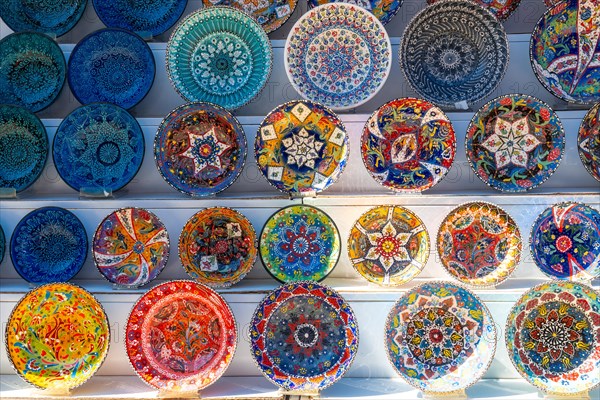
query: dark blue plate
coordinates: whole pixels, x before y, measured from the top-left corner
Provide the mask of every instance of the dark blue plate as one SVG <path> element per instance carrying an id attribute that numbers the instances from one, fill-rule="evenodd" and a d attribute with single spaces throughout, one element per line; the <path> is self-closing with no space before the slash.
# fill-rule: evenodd
<path id="1" fill-rule="evenodd" d="M 72 29 L 82 16 L 88 0 L 3 0 L 0 3 L 0 17 L 14 32 L 31 31 L 60 36 Z"/>
<path id="2" fill-rule="evenodd" d="M 155 63 L 153 55 L 148 45 L 137 35 L 126 30 L 110 28 L 96 31 L 88 35 L 77 44 L 70 56 L 68 79 L 70 87 L 74 95 L 80 103 L 85 104 L 93 102 L 107 102 L 115 104 L 126 109 L 133 107 L 145 97 L 153 84 L 155 73 Z"/>
<path id="3" fill-rule="evenodd" d="M 4 232 L 1 226 L 0 227 L 0 263 L 2 262 L 4 257 L 6 244 Z"/>

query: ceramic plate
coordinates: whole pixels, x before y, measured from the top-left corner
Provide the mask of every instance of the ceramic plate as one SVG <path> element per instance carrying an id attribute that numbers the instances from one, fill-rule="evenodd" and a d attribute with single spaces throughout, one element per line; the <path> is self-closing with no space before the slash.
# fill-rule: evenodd
<path id="1" fill-rule="evenodd" d="M 260 24 L 244 12 L 230 7 L 219 6 L 201 9 L 188 16 L 180 23 L 171 36 L 167 45 L 166 65 L 168 75 L 176 90 L 186 101 L 206 101 L 214 103 L 231 110 L 239 108 L 254 99 L 266 84 L 271 71 L 273 56 L 270 41 Z"/>
<path id="2" fill-rule="evenodd" d="M 354 314 L 348 303 L 336 291 L 311 281 L 301 281 L 280 286 L 264 298 L 258 306 L 250 323 L 251 352 L 259 368 L 268 380 L 286 390 L 311 391 L 324 389 L 339 380 L 349 368 L 358 350 L 358 325 Z"/>
<path id="3" fill-rule="evenodd" d="M 600 213 L 595 209 L 580 203 L 567 202 L 556 204 L 544 210 L 537 218 L 533 224 L 530 236 L 530 250 L 535 263 L 545 274 L 552 278 L 584 281 L 599 277 L 600 273 Z"/>
<path id="4" fill-rule="evenodd" d="M 100 367 L 108 353 L 110 338 L 110 324 L 100 303 L 86 290 L 68 283 L 51 283 L 31 290 L 17 303 L 8 319 L 5 334 L 7 355 L 15 370 L 24 380 L 40 389 L 61 390 L 69 390 L 81 385 L 93 376 Z"/>
<path id="5" fill-rule="evenodd" d="M 270 183 L 278 189 L 291 195 L 309 195 L 326 189 L 337 180 L 345 168 L 348 157 L 348 138 L 343 123 L 335 113 L 320 104 L 309 101 L 292 101 L 279 106 L 267 115 L 259 127 L 255 142 L 255 157 L 260 170 Z"/>
<path id="6" fill-rule="evenodd" d="M 437 251 L 443 266 L 449 274 L 463 283 L 478 287 L 486 287 L 498 285 L 506 280 L 512 273 L 519 263 L 521 254 L 522 244 L 519 228 L 510 215 L 495 205 L 484 202 L 472 202 L 461 205 L 450 212 L 444 219 L 439 228 L 437 238 Z"/>
<path id="7" fill-rule="evenodd" d="M 20 220 L 13 232 L 10 244 L 10 253 L 12 262 L 16 270 L 22 278 L 31 283 L 42 284 L 56 282 L 65 282 L 71 279 L 80 271 L 87 257 L 88 244 L 86 231 L 80 220 L 71 212 L 65 209 L 57 207 L 43 207 L 32 211 Z"/>
<path id="8" fill-rule="evenodd" d="M 586 169 L 596 180 L 600 181 L 600 103 L 596 103 L 588 112 L 584 118 L 579 129 L 578 138 L 578 150 L 581 161 Z"/>
<path id="9" fill-rule="evenodd" d="M 130 207 L 114 211 L 104 218 L 96 230 L 92 244 L 92 252 L 96 266 L 101 274 L 110 282 L 121 286 L 132 287 L 139 287 L 151 281 L 157 277 L 167 264 L 170 250 L 169 237 L 166 228 L 156 215 L 144 209 Z"/>
<path id="10" fill-rule="evenodd" d="M 570 102 L 585 104 L 592 104 L 600 101 L 600 92 L 597 85 L 600 80 L 600 30 L 597 26 L 597 22 L 600 17 L 600 8 L 595 0 L 567 0 L 548 10 L 541 18 L 535 27 L 530 40 L 530 54 L 532 67 L 538 79 L 547 90 L 558 98 Z"/>
<path id="11" fill-rule="evenodd" d="M 468 128 L 465 143 L 467 159 L 478 177 L 489 186 L 504 192 L 524 192 L 540 185 L 550 177 L 558 167 L 564 153 L 565 145 L 565 134 L 560 120 L 554 111 L 545 103 L 531 96 L 515 94 L 498 97 L 482 107 L 473 118 Z"/>
<path id="12" fill-rule="evenodd" d="M 143 161 L 145 144 L 143 133 L 137 121 L 125 110 L 117 106 L 107 103 L 93 103 L 76 109 L 63 120 L 58 128 L 53 141 L 53 158 L 54 164 L 60 176 L 69 186 L 78 191 L 96 191 L 113 192 L 119 190 L 131 181 L 137 173 Z"/>
<path id="13" fill-rule="evenodd" d="M 83 15 L 88 0 L 3 0 L 0 4 L 0 17 L 10 29 L 16 32 L 27 31 L 32 31 L 45 34 L 60 36 L 71 30 Z"/>
<path id="14" fill-rule="evenodd" d="M 496 347 L 496 329 L 489 310 L 477 296 L 463 287 L 447 282 L 428 282 L 410 290 L 400 298 L 389 313 L 385 326 L 385 338 L 386 352 L 391 363 L 400 376 L 411 385 L 425 392 L 436 393 L 451 392 L 464 389 L 475 383 L 483 376 L 493 359 Z"/>
<path id="15" fill-rule="evenodd" d="M 44 169 L 48 152 L 48 137 L 44 126 L 37 116 L 24 108 L 10 105 L 0 105 L 0 188 L 14 188 L 18 192 L 25 189 L 38 179 Z"/>
<path id="16" fill-rule="evenodd" d="M 508 315 L 505 336 L 508 355 L 516 369 L 526 380 L 545 392 L 560 395 L 575 395 L 591 390 L 600 384 L 600 300 L 598 292 L 587 286 L 573 282 L 553 281 L 535 286 L 524 294 L 517 302 Z"/>
<path id="17" fill-rule="evenodd" d="M 180 235 L 179 242 L 179 256 L 182 264 L 190 276 L 200 282 L 212 287 L 229 287 L 244 278 L 254 265 L 257 255 L 257 241 L 256 234 L 252 225 L 248 219 L 240 213 L 232 209 L 224 207 L 211 207 L 197 213 L 188 220 Z"/>
<path id="18" fill-rule="evenodd" d="M 370 282 L 386 286 L 396 286 L 408 282 L 421 272 L 427 262 L 430 249 L 430 242 L 428 233 L 424 224 L 412 211 L 400 206 L 376 206 L 362 214 L 352 227 L 348 239 L 348 255 L 356 271 Z"/>
<path id="19" fill-rule="evenodd" d="M 93 6 L 96 13 L 100 19 L 107 27 L 124 29 L 135 32 L 145 37 L 151 37 L 159 35 L 167 30 L 176 23 L 183 13 L 189 0 L 149 0 L 145 1 L 115 0 L 108 1 L 104 0 L 93 0 Z"/>
<path id="20" fill-rule="evenodd" d="M 267 34 L 281 27 L 289 18 L 296 8 L 297 0 L 202 0 L 204 7 L 217 6 L 229 6 L 243 11 L 255 18 L 262 26 Z"/>
<path id="21" fill-rule="evenodd" d="M 357 5 L 369 11 L 375 15 L 382 24 L 387 24 L 398 12 L 404 0 L 348 0 L 342 2 Z M 338 0 L 307 0 L 308 6 L 312 8 L 329 3 L 338 2 Z"/>
<path id="22" fill-rule="evenodd" d="M 411 98 L 405 98 L 391 101 L 383 105 L 373 113 L 364 126 L 361 138 L 361 153 L 364 164 L 371 176 L 380 184 L 389 189 L 401 192 L 422 191 L 432 187 L 444 178 L 453 163 L 456 151 L 456 137 L 452 124 L 442 110 L 423 100 Z"/>
<path id="23" fill-rule="evenodd" d="M 85 104 L 93 102 L 109 102 L 126 109 L 131 108 L 142 100 L 149 91 L 153 83 L 155 74 L 155 61 L 151 50 L 142 38 L 131 32 L 125 30 L 112 28 L 98 30 L 88 35 L 77 44 L 70 55 L 68 79 L 71 91 L 80 103 Z"/>
<path id="24" fill-rule="evenodd" d="M 332 219 L 322 211 L 314 207 L 306 205 L 292 205 L 279 210 L 268 219 L 261 232 L 259 246 L 261 259 L 266 269 L 274 278 L 283 283 L 304 280 L 322 281 L 331 272 L 338 262 L 340 254 L 341 241 L 338 229 Z"/>
<path id="25" fill-rule="evenodd" d="M 468 104 L 476 102 L 490 94 L 498 86 L 504 75 L 508 62 L 508 39 L 503 26 L 493 14 L 477 4 L 464 0 L 446 0 L 429 6 L 414 17 L 405 30 L 400 47 L 400 65 L 410 86 L 425 99 L 439 106 L 450 106 L 467 109 Z"/>
<path id="26" fill-rule="evenodd" d="M 55 101 L 62 89 L 65 81 L 66 71 L 66 63 L 63 53 L 58 44 L 46 35 L 30 32 L 25 32 L 8 35 L 0 41 L 0 97 L 2 103 L 8 103 L 22 106 L 33 112 L 39 111 L 47 107 Z"/>
<path id="27" fill-rule="evenodd" d="M 6 245 L 6 240 L 4 232 L 2 228 L 2 226 L 0 226 L 0 263 L 3 261 L 5 253 Z"/>
<path id="28" fill-rule="evenodd" d="M 284 53 L 285 70 L 291 83 L 303 98 L 321 103 L 336 110 L 353 108 L 370 100 L 383 86 L 389 74 L 392 62 L 392 51 L 389 37 L 381 22 L 366 10 L 358 6 L 344 3 L 330 3 L 311 9 L 298 20 L 289 33 L 286 42 Z"/>
<path id="29" fill-rule="evenodd" d="M 125 335 L 125 346 L 131 364 L 138 375 L 143 381 L 156 388 L 167 391 L 182 392 L 197 391 L 213 383 L 225 372 L 231 361 L 235 352 L 237 341 L 237 330 L 234 316 L 227 303 L 217 292 L 203 285 L 190 281 L 170 281 L 157 286 L 145 293 L 132 308 L 127 323 Z"/>
<path id="30" fill-rule="evenodd" d="M 473 0 L 478 4 L 489 11 L 500 20 L 503 21 L 509 18 L 519 5 L 522 0 Z M 431 5 L 441 0 L 427 0 L 427 4 Z"/>
<path id="31" fill-rule="evenodd" d="M 163 178 L 174 188 L 186 194 L 194 196 L 205 196 L 212 195 L 224 190 L 234 182 L 242 171 L 245 162 L 247 147 L 245 134 L 241 125 L 231 113 L 216 105 L 208 103 L 190 103 L 176 108 L 162 121 L 154 141 L 154 152 L 156 165 Z"/>

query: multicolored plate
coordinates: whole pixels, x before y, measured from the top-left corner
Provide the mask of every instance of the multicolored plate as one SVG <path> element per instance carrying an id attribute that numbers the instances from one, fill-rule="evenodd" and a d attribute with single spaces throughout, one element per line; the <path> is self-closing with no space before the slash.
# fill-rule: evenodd
<path id="1" fill-rule="evenodd" d="M 10 253 L 12 262 L 16 270 L 22 278 L 31 283 L 42 284 L 57 282 L 66 282 L 75 276 L 81 269 L 87 257 L 88 246 L 87 235 L 83 225 L 76 215 L 65 209 L 57 207 L 43 207 L 32 211 L 22 218 L 13 231 L 10 244 Z"/>
<path id="2" fill-rule="evenodd" d="M 351 229 L 348 239 L 348 255 L 356 271 L 362 276 L 371 282 L 386 286 L 396 286 L 401 285 L 411 280 L 421 272 L 428 260 L 430 248 L 430 242 L 428 233 L 424 224 L 414 213 L 403 207 L 390 205 L 373 207 L 361 215 Z"/>
<path id="3" fill-rule="evenodd" d="M 246 137 L 241 125 L 231 113 L 219 106 L 209 103 L 190 103 L 178 107 L 163 119 L 154 140 L 154 155 L 158 170 L 167 183 L 181 192 L 193 196 L 208 196 L 224 190 L 234 182 L 242 171 L 245 161 L 247 149 Z"/>
<path id="4" fill-rule="evenodd" d="M 489 11 L 477 4 L 466 0 L 445 0 L 429 6 L 414 17 L 405 30 L 400 47 L 400 65 L 410 86 L 421 96 L 439 106 L 447 106 L 466 109 L 469 103 L 474 103 L 492 93 L 501 81 L 508 65 L 509 52 L 508 39 L 502 23 Z"/>
<path id="5" fill-rule="evenodd" d="M 169 237 L 166 228 L 156 215 L 144 209 L 131 207 L 117 210 L 105 217 L 96 230 L 93 240 L 92 249 L 95 264 L 99 271 L 109 282 L 126 287 L 138 287 L 146 284 L 156 278 L 167 264 L 170 251 Z"/>
<path id="6" fill-rule="evenodd" d="M 52 283 L 35 288 L 26 294 L 17 304 L 8 318 L 5 334 L 6 352 L 11 363 L 16 371 L 24 380 L 40 389 L 58 390 L 65 391 L 79 386 L 92 377 L 102 364 L 108 352 L 110 340 L 110 325 L 102 305 L 87 291 L 77 286 L 66 283 Z"/>
<path id="7" fill-rule="evenodd" d="M 228 287 L 242 280 L 253 267 L 257 256 L 257 240 L 255 230 L 247 218 L 235 210 L 224 207 L 211 207 L 197 213 L 188 220 L 180 235 L 179 242 L 179 257 L 187 273 L 194 279 L 211 287 Z"/>
<path id="8" fill-rule="evenodd" d="M 93 102 L 108 102 L 126 109 L 130 108 L 139 103 L 149 91 L 153 83 L 155 75 L 155 61 L 152 51 L 142 38 L 132 32 L 121 29 L 111 28 L 96 31 L 88 35 L 77 44 L 70 55 L 68 79 L 72 93 L 80 103 L 85 104 Z"/>
<path id="9" fill-rule="evenodd" d="M 600 9 L 596 0 L 567 0 L 557 4 L 546 12 L 540 19 L 535 27 L 530 40 L 530 55 L 532 67 L 537 78 L 548 91 L 560 99 L 570 102 L 585 104 L 592 104 L 600 101 L 600 91 L 597 86 L 600 79 L 600 30 L 597 23 L 600 18 Z"/>
<path id="10" fill-rule="evenodd" d="M 343 3 L 347 3 L 357 5 L 371 12 L 384 25 L 388 23 L 398 12 L 404 0 L 347 0 Z M 312 8 L 329 3 L 340 2 L 340 0 L 307 0 L 308 6 Z"/>
<path id="11" fill-rule="evenodd" d="M 517 225 L 510 215 L 496 205 L 484 202 L 472 202 L 461 205 L 453 210 L 445 217 L 438 230 L 437 243 L 437 251 L 443 266 L 449 274 L 463 283 L 478 287 L 495 286 L 505 281 L 512 273 L 520 262 L 522 243 L 520 232 Z"/>
<path id="12" fill-rule="evenodd" d="M 329 109 L 317 103 L 309 101 L 293 101 L 280 105 L 268 114 L 259 126 L 255 141 L 255 155 L 258 167 L 267 180 L 276 188 L 291 195 L 309 195 L 325 190 L 337 180 L 345 168 L 348 157 L 348 137 L 343 124 L 339 117 Z"/>
<path id="13" fill-rule="evenodd" d="M 305 280 L 322 281 L 335 267 L 340 257 L 341 241 L 337 227 L 331 218 L 324 212 L 314 207 L 306 205 L 293 205 L 281 209 L 273 214 L 266 222 L 261 232 L 259 248 L 262 262 L 266 269 L 274 278 L 283 283 Z"/>
<path id="14" fill-rule="evenodd" d="M 519 5 L 522 0 L 473 0 L 478 4 L 489 11 L 500 20 L 503 21 L 509 18 Z M 427 0 L 427 4 L 431 5 L 441 0 Z"/>
<path id="15" fill-rule="evenodd" d="M 0 95 L 1 103 L 20 105 L 33 112 L 39 111 L 47 107 L 55 101 L 62 89 L 65 81 L 67 68 L 65 58 L 62 51 L 56 42 L 44 34 L 28 32 L 10 34 L 0 41 Z"/>
<path id="16" fill-rule="evenodd" d="M 74 190 L 115 192 L 125 186 L 134 178 L 142 164 L 145 150 L 144 135 L 136 119 L 123 109 L 115 105 L 107 103 L 94 103 L 77 108 L 62 121 L 56 132 L 53 143 L 53 158 L 54 164 L 61 178 Z"/>
<path id="17" fill-rule="evenodd" d="M 505 192 L 524 192 L 540 185 L 550 177 L 558 167 L 565 149 L 565 135 L 561 121 L 553 110 L 545 103 L 534 97 L 518 94 L 500 96 L 486 104 L 475 114 L 468 128 L 465 143 L 467 159 L 477 176 L 490 187 Z"/>
<path id="18" fill-rule="evenodd" d="M 284 53 L 285 70 L 292 85 L 303 98 L 321 103 L 336 110 L 342 110 L 356 107 L 370 100 L 383 86 L 390 72 L 392 61 L 392 50 L 389 37 L 382 23 L 369 12 L 361 7 L 344 3 L 330 3 L 311 9 L 297 21 L 287 37 Z"/>
<path id="19" fill-rule="evenodd" d="M 580 158 L 587 171 L 598 181 L 600 181 L 600 103 L 598 103 L 592 107 L 585 116 L 580 126 L 578 134 L 577 145 Z"/>
<path id="20" fill-rule="evenodd" d="M 36 181 L 41 174 L 45 166 L 48 153 L 48 137 L 44 126 L 37 116 L 24 108 L 10 105 L 0 105 L 0 188 L 13 188 L 18 192 L 23 191 Z"/>
<path id="21" fill-rule="evenodd" d="M 544 210 L 533 223 L 530 236 L 530 250 L 535 263 L 545 274 L 552 278 L 584 281 L 600 277 L 600 212 L 593 208 L 581 203 L 566 202 L 556 204 Z"/>
<path id="22" fill-rule="evenodd" d="M 88 0 L 3 0 L 0 4 L 0 17 L 10 29 L 16 32 L 29 31 L 58 36 L 61 36 L 73 28 L 83 15 Z"/>
<path id="23" fill-rule="evenodd" d="M 258 306 L 250 323 L 251 352 L 259 368 L 268 380 L 285 390 L 308 391 L 322 390 L 339 380 L 349 368 L 358 350 L 358 325 L 354 314 L 348 303 L 334 290 L 311 281 L 301 281 L 280 286 L 265 297 Z"/>
<path id="24" fill-rule="evenodd" d="M 214 103 L 231 110 L 236 109 L 248 103 L 258 95 L 265 85 L 270 75 L 273 57 L 270 41 L 260 24 L 243 11 L 231 7 L 219 6 L 200 9 L 184 19 L 173 32 L 167 45 L 166 61 L 167 73 L 177 92 L 188 101 L 206 101 Z"/>
<path id="25" fill-rule="evenodd" d="M 159 285 L 145 293 L 133 307 L 128 319 L 125 334 L 125 346 L 131 365 L 142 380 L 155 388 L 176 392 L 198 391 L 215 382 L 225 371 L 233 358 L 237 343 L 237 330 L 234 316 L 226 301 L 215 291 L 201 284 L 190 281 L 171 281 Z"/>
<path id="26" fill-rule="evenodd" d="M 400 376 L 411 385 L 424 392 L 437 393 L 451 392 L 464 389 L 474 384 L 484 375 L 494 357 L 496 346 L 496 329 L 489 310 L 477 296 L 463 287 L 447 282 L 438 281 L 425 283 L 405 293 L 397 302 L 389 313 L 385 326 L 385 338 L 386 352 L 391 363 Z"/>
<path id="27" fill-rule="evenodd" d="M 576 395 L 592 390 L 600 384 L 600 310 L 600 294 L 589 286 L 573 282 L 553 281 L 535 286 L 524 294 L 513 307 L 507 318 L 505 339 L 509 357 L 518 372 L 529 382 L 545 392 L 560 395 Z"/>
<path id="28" fill-rule="evenodd" d="M 451 122 L 441 109 L 426 101 L 412 98 L 395 99 L 384 104 L 371 115 L 364 127 L 361 138 L 361 153 L 363 162 L 369 173 L 379 184 L 392 190 L 402 192 L 421 191 L 431 188 L 444 178 L 453 163 L 456 151 L 456 136 Z"/>
<path id="29" fill-rule="evenodd" d="M 296 8 L 297 0 L 202 0 L 204 7 L 217 6 L 229 6 L 241 10 L 255 18 L 262 26 L 267 34 L 281 27 L 290 17 Z"/>

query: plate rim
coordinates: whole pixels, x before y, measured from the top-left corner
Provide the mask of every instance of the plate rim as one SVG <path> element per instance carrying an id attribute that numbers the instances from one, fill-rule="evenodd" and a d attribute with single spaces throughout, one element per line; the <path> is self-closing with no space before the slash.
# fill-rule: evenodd
<path id="1" fill-rule="evenodd" d="M 385 22 L 376 17 L 384 26 L 391 22 L 392 19 L 399 13 L 400 9 L 403 4 L 405 0 L 399 0 L 399 4 L 398 6 L 393 13 L 390 14 L 389 18 L 386 19 Z M 335 0 L 326 0 L 327 2 L 328 3 L 318 4 L 318 0 L 307 0 L 308 10 L 312 9 L 320 5 L 327 4 L 335 2 L 347 2 L 348 4 L 348 1 Z M 368 10 L 367 11 L 374 15 L 374 13 Z M 373 1 L 371 0 L 370 3 L 373 4 Z M 382 1 L 377 1 L 380 2 Z M 352 4 L 354 3 L 349 3 Z"/>
<path id="2" fill-rule="evenodd" d="M 577 146 L 578 154 L 582 164 L 588 173 L 596 180 L 600 183 L 600 175 L 596 175 L 597 173 L 590 169 L 590 165 L 584 161 L 583 153 L 580 147 L 580 138 L 584 130 L 583 124 L 587 122 L 592 117 L 594 113 L 598 113 L 600 116 L 600 101 L 592 105 L 592 107 L 588 110 L 583 118 L 577 131 Z M 597 125 L 600 131 L 600 119 Z M 598 167 L 600 168 L 600 159 Z"/>

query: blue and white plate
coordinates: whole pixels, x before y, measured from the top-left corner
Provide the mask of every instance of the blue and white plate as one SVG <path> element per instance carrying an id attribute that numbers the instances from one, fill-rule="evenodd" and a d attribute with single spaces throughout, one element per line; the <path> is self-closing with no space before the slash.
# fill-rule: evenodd
<path id="1" fill-rule="evenodd" d="M 30 31 L 59 36 L 64 34 L 73 28 L 83 15 L 88 0 L 3 0 L 0 4 L 0 17 L 10 29 L 16 32 L 26 31 Z"/>

